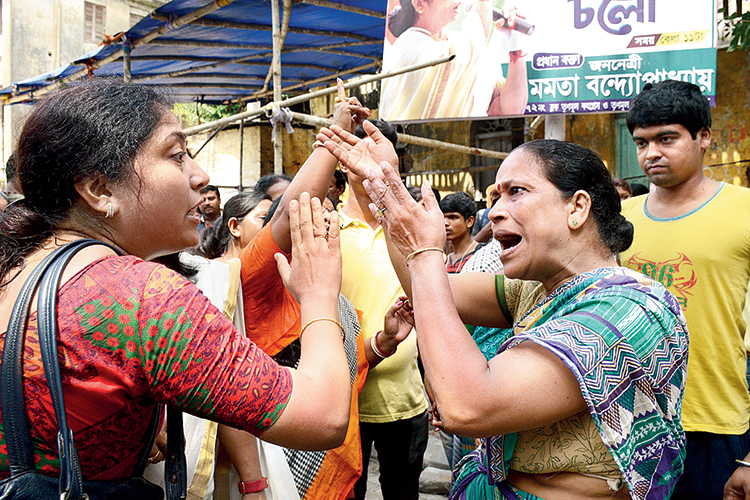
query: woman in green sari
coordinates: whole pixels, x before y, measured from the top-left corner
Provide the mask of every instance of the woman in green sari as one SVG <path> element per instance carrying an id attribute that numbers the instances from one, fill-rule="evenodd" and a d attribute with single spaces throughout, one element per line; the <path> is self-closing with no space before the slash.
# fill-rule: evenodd
<path id="1" fill-rule="evenodd" d="M 687 363 L 688 335 L 677 300 L 658 283 L 617 265 L 616 254 L 631 245 L 633 228 L 620 214 L 620 201 L 608 171 L 594 151 L 562 141 L 534 141 L 515 149 L 499 168 L 496 179 L 500 198 L 490 211 L 494 237 L 501 243 L 505 277 L 470 272 L 447 277 L 443 263 L 444 223 L 429 186 L 423 186 L 425 210 L 412 201 L 391 165 L 377 163 L 382 142 L 374 130 L 361 142 L 337 129 L 324 132 L 327 148 L 351 169 L 365 174 L 372 208 L 390 241 L 393 263 L 413 304 L 420 353 L 435 406 L 434 423 L 457 435 L 484 438 L 481 447 L 456 465 L 451 499 L 589 499 L 632 498 L 640 500 L 668 498 L 683 469 L 685 440 L 680 417 Z M 488 362 L 464 327 L 464 323 L 505 328 L 512 326 L 512 333 Z"/>

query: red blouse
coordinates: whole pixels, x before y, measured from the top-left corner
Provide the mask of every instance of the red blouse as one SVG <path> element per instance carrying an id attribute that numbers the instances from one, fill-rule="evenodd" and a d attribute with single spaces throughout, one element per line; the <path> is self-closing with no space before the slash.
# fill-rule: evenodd
<path id="1" fill-rule="evenodd" d="M 196 287 L 176 273 L 160 265 L 125 256 L 108 258 L 92 263 L 62 286 L 58 295 L 58 346 L 66 411 L 85 478 L 99 480 L 122 478 L 130 475 L 136 464 L 154 407 L 158 402 L 260 435 L 278 419 L 292 394 L 291 372 L 277 364 L 246 337 L 236 333 L 233 326 Z M 24 389 L 37 469 L 55 476 L 59 469 L 56 441 L 57 426 L 45 378 L 38 341 L 36 312 L 29 319 L 25 343 L 24 364 Z M 10 476 L 4 432 L 0 423 L 0 479 Z M 4 332 L 0 337 L 0 346 L 5 344 Z"/>

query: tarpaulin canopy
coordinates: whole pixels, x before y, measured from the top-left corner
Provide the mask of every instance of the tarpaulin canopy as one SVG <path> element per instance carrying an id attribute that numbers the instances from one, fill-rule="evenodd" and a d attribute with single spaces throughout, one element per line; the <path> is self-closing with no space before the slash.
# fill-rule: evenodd
<path id="1" fill-rule="evenodd" d="M 270 73 L 273 50 L 271 1 L 267 0 L 174 0 L 157 9 L 126 32 L 73 62 L 50 72 L 18 82 L 1 91 L 7 103 L 29 101 L 89 75 L 124 77 L 129 67 L 132 82 L 168 85 L 174 89 L 176 100 L 220 103 L 241 98 L 245 100 L 272 99 Z M 385 26 L 386 1 L 338 0 L 287 0 L 289 20 L 281 56 L 282 91 L 295 94 L 320 85 L 329 85 L 338 77 L 345 79 L 378 72 L 381 64 Z"/>

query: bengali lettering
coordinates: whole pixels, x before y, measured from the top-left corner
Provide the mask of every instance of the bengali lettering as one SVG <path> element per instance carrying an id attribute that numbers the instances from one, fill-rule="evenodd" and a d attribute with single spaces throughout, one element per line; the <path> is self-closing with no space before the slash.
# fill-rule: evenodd
<path id="1" fill-rule="evenodd" d="M 577 99 L 578 95 L 578 82 L 581 78 L 577 74 L 572 76 L 535 79 L 528 80 L 531 87 L 530 94 L 542 98 L 546 95 L 550 95 L 554 100 L 558 94 L 568 97 L 572 93 Z"/>

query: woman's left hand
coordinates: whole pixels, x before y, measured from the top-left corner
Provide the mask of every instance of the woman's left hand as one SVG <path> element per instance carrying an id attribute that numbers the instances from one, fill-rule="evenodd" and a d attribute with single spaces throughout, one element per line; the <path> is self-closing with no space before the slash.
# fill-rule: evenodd
<path id="1" fill-rule="evenodd" d="M 378 345 L 386 352 L 395 352 L 399 344 L 407 338 L 414 326 L 414 319 L 413 310 L 407 296 L 401 296 L 396 303 L 391 306 L 384 317 L 384 328 L 378 337 Z"/>
<path id="2" fill-rule="evenodd" d="M 166 460 L 167 442 L 166 421 L 164 421 L 161 428 L 154 441 L 148 460 L 148 464 L 154 464 Z"/>
<path id="3" fill-rule="evenodd" d="M 366 179 L 363 184 L 371 200 L 369 207 L 386 234 L 404 256 L 408 256 L 416 251 L 428 248 L 444 249 L 446 237 L 444 217 L 430 186 L 426 181 L 422 186 L 422 193 L 425 204 L 424 208 L 417 204 L 402 183 L 398 173 L 386 162 L 381 163 L 382 179 L 369 168 L 365 173 Z"/>

